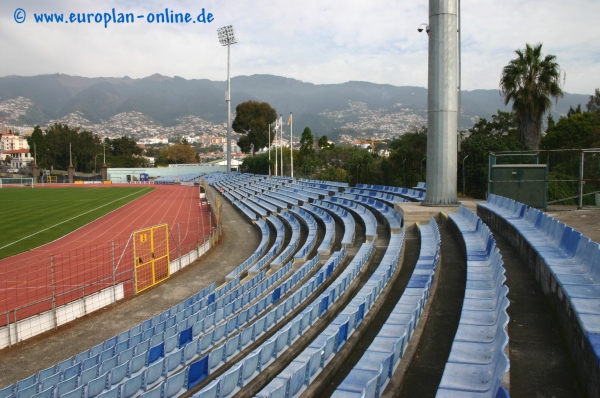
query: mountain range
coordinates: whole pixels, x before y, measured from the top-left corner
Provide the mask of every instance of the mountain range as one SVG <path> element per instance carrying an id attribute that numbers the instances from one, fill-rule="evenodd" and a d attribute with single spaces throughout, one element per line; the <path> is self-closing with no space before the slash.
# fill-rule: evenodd
<path id="1" fill-rule="evenodd" d="M 7 120 L 18 125 L 42 125 L 72 113 L 76 113 L 93 123 L 101 123 L 119 113 L 135 111 L 144 114 L 160 125 L 167 127 L 176 125 L 181 117 L 193 115 L 216 124 L 225 123 L 227 112 L 225 98 L 226 82 L 163 76 L 158 74 L 139 79 L 98 77 L 90 78 L 58 74 L 26 77 L 22 76 L 8 76 L 0 78 L 0 102 L 22 97 L 30 100 L 32 104 L 21 114 L 16 117 L 6 114 Z M 326 134 L 332 130 L 354 126 L 355 130 L 368 130 L 370 125 L 357 123 L 370 113 L 374 131 L 383 129 L 375 121 L 400 112 L 407 116 L 399 122 L 393 122 L 385 128 L 400 133 L 415 124 L 426 124 L 427 91 L 424 87 L 401 86 L 355 81 L 338 84 L 312 84 L 289 78 L 270 75 L 250 75 L 231 78 L 232 112 L 237 104 L 249 100 L 269 102 L 287 121 L 289 112 L 293 112 L 294 123 L 300 132 L 307 125 L 318 135 Z M 489 118 L 499 110 L 508 110 L 498 89 L 465 91 L 461 93 L 462 107 L 461 126 L 468 129 L 479 118 Z M 553 103 L 553 113 L 557 116 L 566 114 L 571 106 L 575 108 L 578 104 L 585 105 L 589 99 L 587 95 L 565 93 L 564 97 Z M 394 123 L 405 124 L 394 128 Z"/>

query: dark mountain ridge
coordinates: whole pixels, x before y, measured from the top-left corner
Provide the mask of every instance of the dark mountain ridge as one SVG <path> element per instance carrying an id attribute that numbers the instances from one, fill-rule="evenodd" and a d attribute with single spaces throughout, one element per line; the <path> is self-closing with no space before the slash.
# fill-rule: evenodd
<path id="1" fill-rule="evenodd" d="M 60 74 L 28 76 L 8 76 L 0 78 L 0 101 L 22 97 L 31 100 L 34 105 L 19 121 L 25 124 L 42 124 L 74 112 L 78 112 L 93 123 L 99 123 L 121 112 L 136 111 L 143 113 L 164 126 L 176 125 L 178 117 L 194 115 L 215 123 L 224 123 L 226 119 L 225 82 L 205 79 L 186 79 L 179 77 L 169 77 L 156 74 L 142 79 L 102 77 L 90 78 Z M 270 75 L 234 76 L 231 83 L 232 97 L 232 110 L 239 103 L 249 100 L 266 101 L 286 118 L 291 110 L 294 114 L 294 122 L 309 126 L 321 133 L 342 126 L 340 121 L 324 115 L 325 112 L 337 112 L 347 110 L 351 102 L 364 103 L 369 111 L 382 110 L 386 113 L 395 111 L 399 104 L 417 115 L 426 117 L 427 103 L 427 91 L 424 87 L 397 86 L 359 81 L 351 81 L 339 84 L 318 84 L 307 83 L 294 79 Z M 461 125 L 467 129 L 480 117 L 490 118 L 498 110 L 508 110 L 498 89 L 462 91 L 462 110 Z M 590 97 L 586 95 L 565 93 L 564 98 L 553 104 L 553 113 L 557 116 L 566 114 L 570 106 L 585 105 Z"/>

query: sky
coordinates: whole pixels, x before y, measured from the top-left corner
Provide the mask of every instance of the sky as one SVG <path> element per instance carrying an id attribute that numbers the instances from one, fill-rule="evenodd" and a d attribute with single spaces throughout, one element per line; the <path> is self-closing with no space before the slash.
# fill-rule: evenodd
<path id="1" fill-rule="evenodd" d="M 156 73 L 190 79 L 226 80 L 227 49 L 219 44 L 216 29 L 228 25 L 235 26 L 238 42 L 231 46 L 231 76 L 262 74 L 278 75 L 316 84 L 332 84 L 350 81 L 364 81 L 402 86 L 427 86 L 427 59 L 428 35 L 417 31 L 419 24 L 429 22 L 429 2 L 425 0 L 156 0 L 3 0 L 0 4 L 0 76 L 16 75 L 25 76 L 60 73 L 88 77 L 121 77 L 142 78 Z M 514 51 L 529 44 L 543 43 L 543 54 L 554 54 L 566 77 L 563 90 L 570 93 L 591 94 L 600 86 L 600 0 L 461 0 L 462 63 L 462 90 L 497 89 L 502 68 L 516 56 Z M 170 12 L 188 14 L 197 23 L 164 23 L 150 22 L 166 9 Z M 74 23 L 36 23 L 35 15 L 40 13 L 74 15 Z M 132 23 L 105 22 L 105 13 L 112 18 L 114 8 L 116 16 L 130 13 L 136 17 Z M 85 23 L 77 23 L 78 16 L 87 18 Z M 97 12 L 102 20 L 99 24 L 94 21 Z M 196 20 L 204 12 L 204 22 Z"/>

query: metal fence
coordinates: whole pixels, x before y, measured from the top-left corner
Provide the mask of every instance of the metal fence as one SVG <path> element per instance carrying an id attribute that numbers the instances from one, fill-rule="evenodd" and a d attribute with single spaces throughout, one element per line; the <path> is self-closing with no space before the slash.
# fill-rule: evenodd
<path id="1" fill-rule="evenodd" d="M 589 149 L 555 150 L 516 152 L 496 152 L 490 154 L 490 164 L 546 164 L 548 169 L 547 192 L 547 210 L 573 210 L 588 207 L 600 207 L 600 148 L 591 148 Z M 468 175 L 469 168 L 467 163 L 466 170 Z M 469 176 L 465 182 L 469 185 Z M 476 179 L 471 176 L 471 183 Z"/>
<path id="2" fill-rule="evenodd" d="M 111 241 L 101 245 L 86 247 L 60 253 L 45 253 L 33 259 L 29 258 L 19 260 L 19 256 L 2 260 L 6 275 L 0 283 L 0 349 L 59 326 L 136 293 L 135 284 L 133 246 L 131 237 L 124 239 Z M 193 262 L 217 243 L 221 235 L 220 214 L 219 207 L 212 205 L 201 208 L 201 215 L 190 222 L 181 222 L 169 227 L 170 271 L 175 273 Z"/>

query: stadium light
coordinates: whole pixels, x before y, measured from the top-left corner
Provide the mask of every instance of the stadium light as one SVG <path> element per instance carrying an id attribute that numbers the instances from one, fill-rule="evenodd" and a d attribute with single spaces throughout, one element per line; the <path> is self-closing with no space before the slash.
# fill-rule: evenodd
<path id="1" fill-rule="evenodd" d="M 222 46 L 227 46 L 227 84 L 226 99 L 228 111 L 227 120 L 227 173 L 231 173 L 231 109 L 230 86 L 230 45 L 238 42 L 232 24 L 224 27 L 217 29 L 218 37 L 219 41 Z"/>

